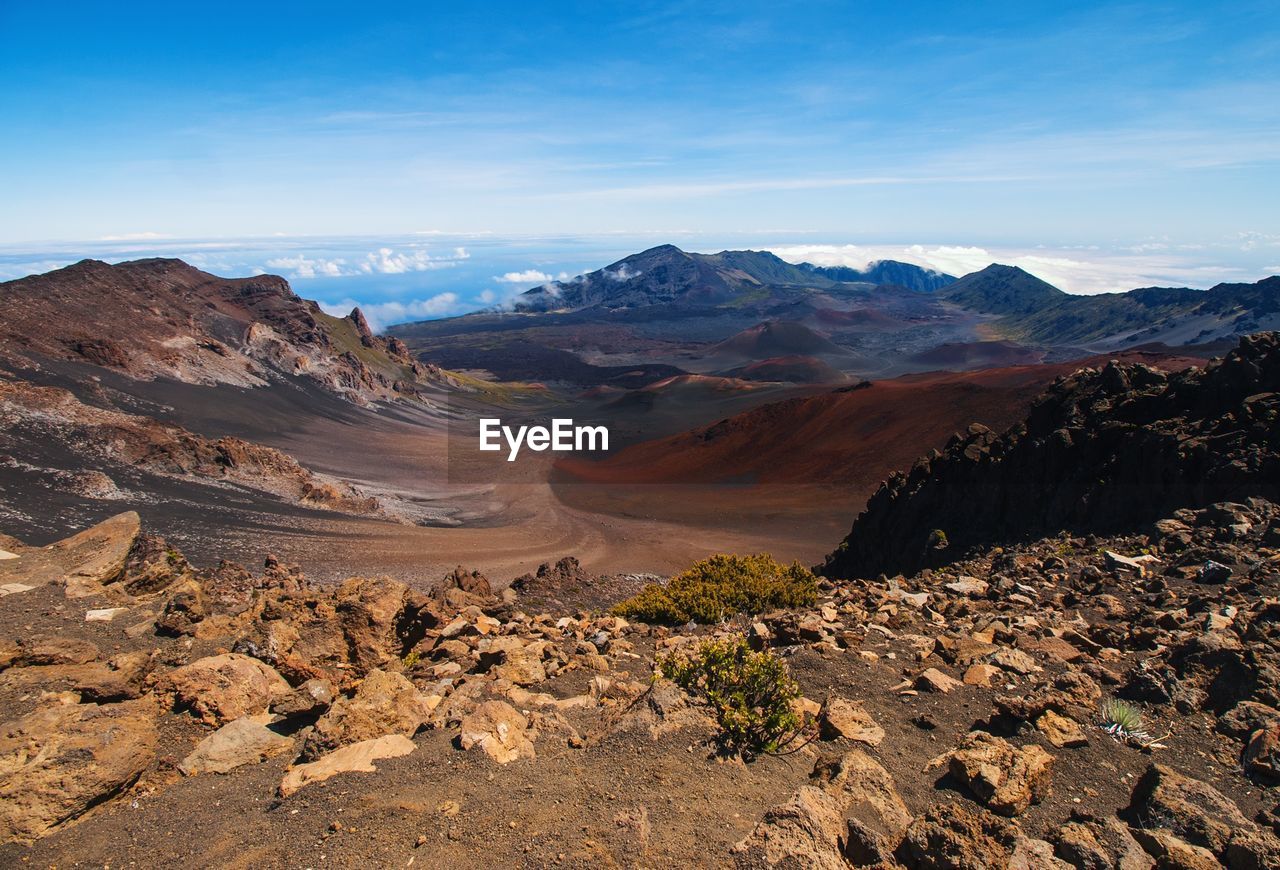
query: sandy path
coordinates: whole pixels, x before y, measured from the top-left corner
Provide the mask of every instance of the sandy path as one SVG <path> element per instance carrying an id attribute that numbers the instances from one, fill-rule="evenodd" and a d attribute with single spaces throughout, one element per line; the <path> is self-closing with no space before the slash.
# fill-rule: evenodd
<path id="1" fill-rule="evenodd" d="M 506 581 L 570 554 L 577 557 L 589 570 L 600 573 L 672 573 L 713 552 L 769 550 L 781 558 L 814 562 L 832 546 L 826 535 L 806 541 L 780 525 L 776 531 L 706 527 L 645 517 L 624 517 L 575 508 L 560 501 L 550 484 L 500 485 L 490 496 L 508 505 L 494 525 L 448 528 L 407 526 L 357 519 L 337 519 L 291 534 L 276 534 L 272 545 L 280 556 L 301 564 L 308 574 L 320 579 L 338 579 L 357 569 L 364 573 L 386 573 L 407 580 L 431 582 L 458 565 L 480 570 L 494 581 Z"/>

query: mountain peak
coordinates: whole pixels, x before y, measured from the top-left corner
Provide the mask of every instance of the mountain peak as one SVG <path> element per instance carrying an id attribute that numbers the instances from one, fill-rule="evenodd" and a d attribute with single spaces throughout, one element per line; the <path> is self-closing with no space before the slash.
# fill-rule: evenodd
<path id="1" fill-rule="evenodd" d="M 939 295 L 972 310 L 984 313 L 1005 315 L 1028 313 L 1067 296 L 1062 290 L 1016 266 L 994 263 L 982 269 L 964 276 L 940 291 Z"/>
<path id="2" fill-rule="evenodd" d="M 517 310 L 530 311 L 577 310 L 596 307 L 613 310 L 672 304 L 687 307 L 711 307 L 731 303 L 740 298 L 742 291 L 780 285 L 829 286 L 831 280 L 784 261 L 768 251 L 724 251 L 714 254 L 689 253 L 671 244 L 663 244 L 624 258 L 603 268 L 568 281 L 552 282 L 524 292 L 516 306 Z"/>

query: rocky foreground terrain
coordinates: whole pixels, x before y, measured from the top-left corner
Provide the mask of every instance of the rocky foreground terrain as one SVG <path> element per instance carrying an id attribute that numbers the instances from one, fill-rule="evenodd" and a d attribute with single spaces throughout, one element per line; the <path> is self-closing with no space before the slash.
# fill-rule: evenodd
<path id="1" fill-rule="evenodd" d="M 259 573 L 228 563 L 199 569 L 127 513 L 45 548 L 0 537 L 0 865 L 421 866 L 657 866 L 989 868 L 1268 868 L 1280 860 L 1280 504 L 1248 495 L 1240 500 L 1177 507 L 1109 534 L 1071 531 L 955 550 L 940 564 L 890 576 L 849 569 L 841 579 L 822 578 L 814 605 L 733 618 L 719 625 L 671 627 L 629 622 L 606 610 L 653 577 L 593 577 L 568 558 L 497 590 L 481 573 L 460 568 L 426 591 L 383 577 L 355 577 L 323 588 L 270 556 Z M 654 673 L 657 659 L 715 636 L 739 636 L 782 657 L 801 690 L 802 732 L 779 751 L 746 759 L 719 754 L 708 708 Z M 1219 443 L 1233 445 L 1262 419 L 1234 417 L 1213 432 Z M 1276 443 L 1261 439 L 1247 457 L 1269 469 Z M 1241 355 L 1276 345 L 1271 335 L 1247 344 Z M 1114 407 L 1148 387 L 1131 382 Z M 1255 389 L 1250 408 L 1272 407 Z"/>

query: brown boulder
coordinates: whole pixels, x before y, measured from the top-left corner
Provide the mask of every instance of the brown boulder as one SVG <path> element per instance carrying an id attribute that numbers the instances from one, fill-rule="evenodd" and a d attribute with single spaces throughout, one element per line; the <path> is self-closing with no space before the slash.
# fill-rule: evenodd
<path id="1" fill-rule="evenodd" d="M 85 812 L 93 806 L 130 786 L 154 760 L 157 739 L 153 705 L 140 701 L 108 705 L 66 705 L 40 709 L 0 727 L 0 842 L 35 840 Z"/>
<path id="2" fill-rule="evenodd" d="M 529 723 L 523 715 L 508 703 L 496 700 L 483 702 L 462 719 L 459 740 L 460 747 L 465 751 L 478 746 L 497 763 L 503 764 L 523 758 L 536 758 L 536 752 L 528 733 Z"/>
<path id="3" fill-rule="evenodd" d="M 327 709 L 334 702 L 335 690 L 331 683 L 322 679 L 313 679 L 307 681 L 279 699 L 272 705 L 271 710 L 275 714 L 288 718 L 317 714 Z"/>
<path id="4" fill-rule="evenodd" d="M 732 851 L 736 865 L 745 868 L 811 868 L 815 870 L 845 870 L 849 866 L 841 851 L 840 842 L 847 828 L 837 800 L 823 790 L 810 786 L 802 786 L 789 802 L 769 810 L 746 838 L 734 846 Z"/>
<path id="5" fill-rule="evenodd" d="M 279 787 L 280 797 L 288 797 L 307 784 L 325 780 L 337 774 L 351 772 L 376 772 L 374 761 L 386 758 L 400 757 L 412 753 L 416 747 L 412 741 L 400 734 L 392 734 L 344 746 L 324 755 L 312 762 L 293 766 L 288 770 Z"/>
<path id="6" fill-rule="evenodd" d="M 184 775 L 191 776 L 203 773 L 226 773 L 240 766 L 258 762 L 287 751 L 293 746 L 293 739 L 273 732 L 257 717 L 250 716 L 234 720 L 203 739 L 178 767 Z"/>
<path id="7" fill-rule="evenodd" d="M 105 662 L 92 665 L 82 674 L 75 687 L 83 699 L 99 703 L 110 701 L 139 698 L 145 691 L 145 681 L 152 668 L 152 655 L 144 650 L 118 654 Z"/>
<path id="8" fill-rule="evenodd" d="M 547 673 L 542 661 L 541 646 L 528 645 L 516 636 L 501 636 L 482 640 L 477 646 L 479 671 L 491 670 L 496 678 L 508 680 L 520 686 L 535 685 L 547 680 Z M 447 644 L 457 641 L 443 641 Z"/>
<path id="9" fill-rule="evenodd" d="M 933 807 L 909 826 L 895 854 L 899 862 L 912 870 L 1006 870 L 1010 865 L 1010 857 L 1019 837 L 1017 826 L 985 811 L 974 811 L 954 803 Z"/>
<path id="10" fill-rule="evenodd" d="M 289 691 L 288 683 L 272 668 L 259 660 L 243 655 L 233 653 L 202 658 L 162 676 L 158 689 L 172 694 L 177 705 L 189 708 L 207 724 L 220 725 L 242 716 L 265 712 L 272 702 Z"/>
<path id="11" fill-rule="evenodd" d="M 38 639 L 26 644 L 20 644 L 21 651 L 16 663 L 27 666 L 77 665 L 96 661 L 100 654 L 98 647 L 89 641 L 62 637 Z"/>
<path id="12" fill-rule="evenodd" d="M 962 682 L 935 668 L 928 668 L 916 677 L 914 684 L 917 689 L 930 692 L 947 693 L 962 686 Z"/>
<path id="13" fill-rule="evenodd" d="M 1039 803 L 1050 792 L 1053 757 L 1037 744 L 1031 744 L 1018 748 L 1003 739 L 981 731 L 970 732 L 960 747 L 949 756 L 949 771 L 954 777 L 966 785 L 979 801 L 995 812 L 1007 816 L 1019 815 L 1033 803 Z"/>
<path id="14" fill-rule="evenodd" d="M 403 657 L 437 622 L 428 600 L 410 591 L 405 584 L 386 578 L 353 578 L 332 590 L 314 590 L 307 588 L 275 588 L 263 595 L 249 615 L 250 630 L 236 642 L 236 648 L 268 661 L 295 683 L 322 677 L 341 689 L 351 686 L 373 669 L 401 671 Z"/>
<path id="15" fill-rule="evenodd" d="M 1088 739 L 1082 727 L 1074 720 L 1059 714 L 1051 710 L 1046 710 L 1036 722 L 1036 728 L 1043 733 L 1050 744 L 1058 748 L 1071 748 L 1087 745 Z"/>
<path id="16" fill-rule="evenodd" d="M 128 557 L 140 531 L 140 519 L 137 513 L 130 511 L 112 517 L 88 529 L 43 548 L 24 548 L 20 558 L 0 560 L 0 585 L 16 584 L 30 588 L 50 583 L 62 585 L 69 597 L 78 598 L 101 594 L 105 587 L 119 580 L 123 575 Z"/>
<path id="17" fill-rule="evenodd" d="M 196 579 L 189 579 L 181 582 L 172 589 L 156 621 L 157 634 L 172 636 L 191 635 L 196 634 L 198 625 L 209 615 L 203 586 Z"/>
<path id="18" fill-rule="evenodd" d="M 1221 870 L 1222 865 L 1211 851 L 1203 847 L 1186 842 L 1167 830 L 1159 829 L 1146 830 L 1137 828 L 1133 834 L 1147 853 L 1154 858 L 1159 870 Z"/>
<path id="19" fill-rule="evenodd" d="M 1199 851 L 1183 849 L 1183 844 L 1205 850 L 1233 867 L 1246 868 L 1280 866 L 1280 841 L 1273 834 L 1245 817 L 1234 802 L 1210 785 L 1180 774 L 1161 764 L 1151 764 L 1134 788 L 1130 804 L 1125 813 L 1143 847 L 1160 861 L 1172 865 L 1175 859 L 1164 855 L 1199 855 Z"/>
<path id="20" fill-rule="evenodd" d="M 886 732 L 865 709 L 860 702 L 834 697 L 826 700 L 819 714 L 822 738 L 828 739 L 844 738 L 851 741 L 863 743 L 873 747 L 881 744 Z"/>
<path id="21" fill-rule="evenodd" d="M 402 675 L 374 669 L 361 682 L 353 696 L 338 699 L 316 723 L 303 748 L 303 760 L 312 760 L 339 747 L 391 734 L 412 737 L 427 720 L 431 712 L 425 697 Z"/>
<path id="22" fill-rule="evenodd" d="M 194 575 L 194 570 L 180 552 L 168 546 L 163 538 L 148 534 L 139 534 L 129 555 L 122 580 L 125 591 L 134 596 L 144 596 L 163 591 L 176 584 L 191 579 Z"/>
<path id="23" fill-rule="evenodd" d="M 406 585 L 386 577 L 372 579 L 355 577 L 344 582 L 334 594 L 334 607 L 350 651 L 350 660 L 361 675 L 375 669 L 399 668 L 401 656 L 421 639 L 427 628 L 435 625 L 435 618 L 427 609 L 426 602 L 410 591 Z"/>
<path id="24" fill-rule="evenodd" d="M 1274 720 L 1253 732 L 1242 754 L 1242 763 L 1246 772 L 1268 783 L 1280 782 L 1280 720 Z"/>
<path id="25" fill-rule="evenodd" d="M 812 782 L 834 797 L 841 812 L 848 820 L 844 850 L 847 858 L 856 864 L 873 864 L 889 860 L 904 831 L 911 821 L 911 816 L 899 794 L 892 776 L 876 761 L 860 750 L 853 750 L 838 759 L 818 761 L 811 776 Z"/>

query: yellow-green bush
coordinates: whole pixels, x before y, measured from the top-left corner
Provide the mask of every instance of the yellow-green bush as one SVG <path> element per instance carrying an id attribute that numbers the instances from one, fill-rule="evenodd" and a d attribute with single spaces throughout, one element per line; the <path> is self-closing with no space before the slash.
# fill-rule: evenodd
<path id="1" fill-rule="evenodd" d="M 801 695 L 783 660 L 769 651 L 754 652 L 742 636 L 704 641 L 691 650 L 680 650 L 658 660 L 658 671 L 688 692 L 706 701 L 712 707 L 719 729 L 717 739 L 723 749 L 748 756 L 774 751 L 797 735 L 803 724 L 792 704 Z"/>
<path id="2" fill-rule="evenodd" d="M 708 624 L 719 622 L 738 613 L 758 613 L 772 609 L 813 605 L 817 599 L 817 578 L 798 562 L 786 567 L 767 554 L 741 556 L 718 554 L 696 563 L 664 586 L 649 584 L 633 597 L 615 607 L 614 612 L 627 618 L 653 623 L 682 624 L 691 621 Z"/>

